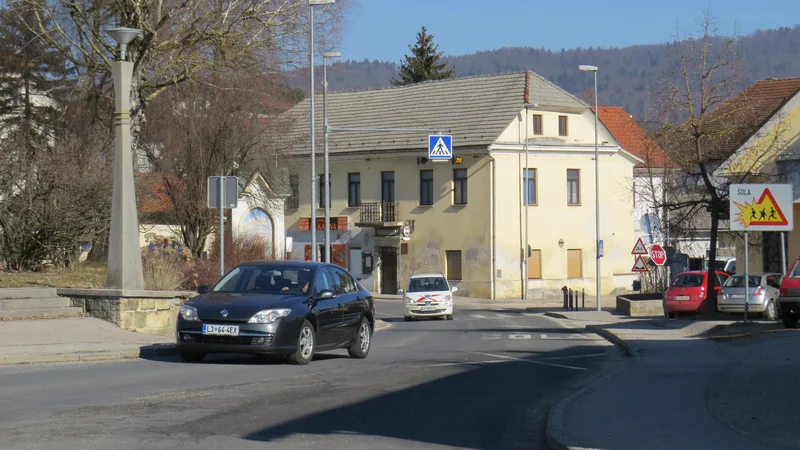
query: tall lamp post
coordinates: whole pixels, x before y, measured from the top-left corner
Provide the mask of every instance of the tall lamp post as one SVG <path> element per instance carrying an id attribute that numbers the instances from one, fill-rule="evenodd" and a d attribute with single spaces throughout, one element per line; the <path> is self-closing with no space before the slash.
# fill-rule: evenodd
<path id="1" fill-rule="evenodd" d="M 327 77 L 327 59 L 332 58 L 337 58 L 342 55 L 338 52 L 325 52 L 323 55 L 323 116 L 324 138 L 324 173 L 325 217 L 325 222 L 324 226 L 325 236 L 325 262 L 331 262 L 330 218 L 330 181 L 329 158 L 328 139 L 330 130 L 328 125 L 326 100 L 328 84 Z"/>
<path id="2" fill-rule="evenodd" d="M 599 182 L 599 162 L 598 139 L 598 117 L 599 113 L 598 104 L 597 77 L 598 67 L 589 65 L 579 65 L 579 71 L 586 71 L 593 72 L 594 76 L 595 124 L 594 128 L 595 134 L 595 186 L 596 208 L 596 222 L 595 226 L 596 248 L 596 283 L 597 311 L 601 311 L 601 294 L 600 290 L 601 282 L 601 266 L 600 243 L 600 205 Z"/>
<path id="3" fill-rule="evenodd" d="M 117 27 L 106 31 L 118 43 L 120 52 L 119 60 L 110 63 L 115 91 L 114 99 L 115 151 L 113 175 L 113 190 L 106 287 L 110 289 L 129 289 L 140 290 L 144 288 L 141 252 L 139 245 L 139 227 L 134 185 L 134 176 L 130 128 L 130 95 L 133 63 L 125 61 L 127 45 L 141 33 L 137 28 Z"/>
<path id="4" fill-rule="evenodd" d="M 312 261 L 317 261 L 316 224 L 316 174 L 315 147 L 316 143 L 315 134 L 315 76 L 314 71 L 315 67 L 314 40 L 314 6 L 335 4 L 336 0 L 309 0 L 310 14 L 310 45 L 309 56 L 310 78 L 310 122 L 311 144 L 311 224 L 310 224 L 312 252 Z"/>

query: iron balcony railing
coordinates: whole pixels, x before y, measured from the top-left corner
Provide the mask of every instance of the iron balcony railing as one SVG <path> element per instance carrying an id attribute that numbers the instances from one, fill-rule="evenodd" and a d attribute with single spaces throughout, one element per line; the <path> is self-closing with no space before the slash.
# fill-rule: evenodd
<path id="1" fill-rule="evenodd" d="M 365 226 L 374 225 L 382 225 L 387 223 L 391 223 L 395 224 L 399 222 L 399 202 L 363 202 L 360 206 L 360 216 L 357 223 Z"/>

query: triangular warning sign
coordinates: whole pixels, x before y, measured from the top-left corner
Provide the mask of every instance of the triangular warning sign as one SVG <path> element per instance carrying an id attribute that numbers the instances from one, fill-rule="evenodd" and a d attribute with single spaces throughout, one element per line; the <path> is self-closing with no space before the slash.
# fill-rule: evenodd
<path id="1" fill-rule="evenodd" d="M 789 224 L 779 204 L 775 200 L 769 188 L 765 188 L 760 198 L 756 201 L 754 196 L 753 203 L 745 202 L 744 205 L 734 202 L 740 210 L 737 214 L 736 221 L 742 223 L 745 227 L 772 226 L 785 226 Z"/>
<path id="2" fill-rule="evenodd" d="M 636 243 L 631 253 L 631 254 L 636 255 L 646 255 L 649 253 L 648 252 L 640 237 Z"/>
<path id="3" fill-rule="evenodd" d="M 632 268 L 632 272 L 648 272 L 648 268 L 641 255 L 637 256 L 634 264 Z"/>
<path id="4" fill-rule="evenodd" d="M 445 144 L 442 138 L 440 137 L 430 152 L 430 156 L 452 156 L 450 151 Z"/>

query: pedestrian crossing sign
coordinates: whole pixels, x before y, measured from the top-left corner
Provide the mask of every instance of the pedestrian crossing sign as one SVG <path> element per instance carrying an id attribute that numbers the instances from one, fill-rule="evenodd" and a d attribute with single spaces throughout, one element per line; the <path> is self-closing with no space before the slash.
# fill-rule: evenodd
<path id="1" fill-rule="evenodd" d="M 448 135 L 429 135 L 429 146 L 428 150 L 429 154 L 428 158 L 433 161 L 438 160 L 450 160 L 452 157 L 452 136 Z"/>

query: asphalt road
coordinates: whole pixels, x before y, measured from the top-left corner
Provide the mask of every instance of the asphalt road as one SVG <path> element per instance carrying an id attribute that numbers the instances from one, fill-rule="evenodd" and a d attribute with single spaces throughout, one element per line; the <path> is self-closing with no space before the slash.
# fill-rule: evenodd
<path id="1" fill-rule="evenodd" d="M 473 310 L 457 309 L 455 321 L 438 320 L 403 322 L 400 301 L 378 301 L 378 315 L 392 326 L 375 334 L 368 359 L 350 360 L 344 350 L 318 355 L 310 365 L 301 367 L 255 357 L 228 355 L 211 356 L 202 364 L 188 364 L 172 359 L 0 367 L 0 449 L 159 449 L 164 448 L 227 449 L 314 449 L 504 448 L 544 448 L 544 420 L 551 404 L 618 353 L 607 342 L 594 335 L 573 332 L 540 315 L 513 311 Z"/>

